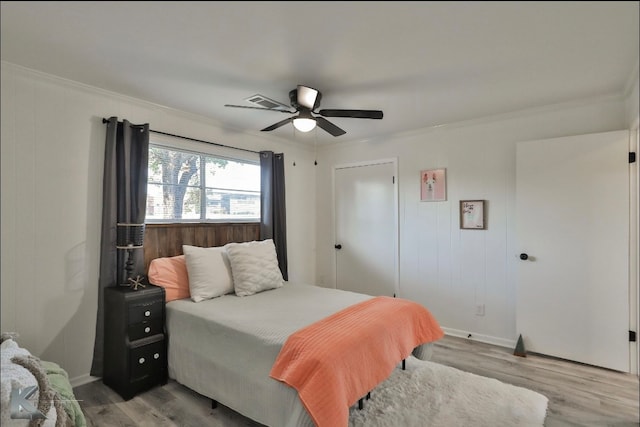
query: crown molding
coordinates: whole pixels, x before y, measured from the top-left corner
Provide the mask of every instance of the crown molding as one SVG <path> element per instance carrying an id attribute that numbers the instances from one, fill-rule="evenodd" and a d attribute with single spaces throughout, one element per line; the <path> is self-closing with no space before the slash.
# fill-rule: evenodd
<path id="1" fill-rule="evenodd" d="M 116 101 L 123 101 L 147 109 L 203 124 L 214 127 L 225 132 L 250 137 L 255 141 L 257 140 L 279 145 L 284 145 L 309 152 L 313 152 L 315 148 L 313 145 L 296 143 L 292 141 L 261 133 L 256 133 L 242 129 L 231 127 L 214 119 L 193 113 L 188 112 L 104 89 L 47 73 L 2 60 L 0 61 L 3 71 L 14 70 L 20 73 L 32 76 L 32 77 L 71 88 L 106 97 Z M 176 134 L 175 129 L 169 129 L 154 125 L 155 130 Z M 184 135 L 197 139 L 207 140 L 210 136 L 198 134 L 199 135 Z M 241 148 L 259 150 L 258 144 L 254 143 L 249 146 Z"/>

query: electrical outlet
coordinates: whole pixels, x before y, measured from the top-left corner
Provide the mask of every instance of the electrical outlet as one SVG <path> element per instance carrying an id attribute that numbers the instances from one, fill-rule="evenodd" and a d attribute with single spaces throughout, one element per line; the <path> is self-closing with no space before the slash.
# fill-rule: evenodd
<path id="1" fill-rule="evenodd" d="M 477 304 L 476 307 L 476 315 L 479 316 L 484 316 L 485 314 L 485 305 L 483 304 Z"/>

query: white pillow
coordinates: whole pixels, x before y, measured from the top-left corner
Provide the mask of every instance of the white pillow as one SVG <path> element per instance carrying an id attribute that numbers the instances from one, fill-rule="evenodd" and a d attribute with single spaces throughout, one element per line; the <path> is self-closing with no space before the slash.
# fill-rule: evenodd
<path id="1" fill-rule="evenodd" d="M 190 297 L 194 302 L 198 302 L 216 297 L 233 292 L 234 288 L 231 273 L 231 269 L 225 251 L 224 247 L 214 247 L 206 248 L 186 245 L 182 245 L 186 263 L 189 282 Z"/>
<path id="2" fill-rule="evenodd" d="M 268 239 L 263 241 L 256 241 L 241 243 L 228 243 L 225 247 L 231 267 L 232 274 L 236 296 L 248 296 L 266 290 L 278 288 L 283 286 L 284 282 L 282 274 L 279 268 L 275 246 L 272 239 Z"/>

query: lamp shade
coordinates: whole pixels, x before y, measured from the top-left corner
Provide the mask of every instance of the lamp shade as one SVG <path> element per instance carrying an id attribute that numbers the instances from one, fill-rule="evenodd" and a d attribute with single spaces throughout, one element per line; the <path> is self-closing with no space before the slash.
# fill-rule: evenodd
<path id="1" fill-rule="evenodd" d="M 301 132 L 308 132 L 312 130 L 316 127 L 316 120 L 312 118 L 297 118 L 293 120 L 293 124 L 295 128 Z"/>
<path id="2" fill-rule="evenodd" d="M 144 236 L 145 224 L 137 224 L 117 223 L 117 240 L 116 244 L 118 249 L 125 249 L 142 247 L 144 242 Z"/>

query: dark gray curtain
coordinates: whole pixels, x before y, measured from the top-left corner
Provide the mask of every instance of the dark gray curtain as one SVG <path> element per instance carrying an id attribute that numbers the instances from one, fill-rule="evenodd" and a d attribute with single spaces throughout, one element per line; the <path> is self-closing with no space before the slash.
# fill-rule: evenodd
<path id="1" fill-rule="evenodd" d="M 104 166 L 102 222 L 97 321 L 91 375 L 101 377 L 103 373 L 104 306 L 104 288 L 125 284 L 127 279 L 125 269 L 126 251 L 116 249 L 116 223 L 141 224 L 145 222 L 148 166 L 149 124 L 134 125 L 125 120 L 119 123 L 117 117 L 110 117 L 107 123 Z M 133 276 L 144 273 L 144 249 L 133 250 L 134 262 Z"/>
<path id="2" fill-rule="evenodd" d="M 284 154 L 275 154 L 270 151 L 261 151 L 260 155 L 261 177 L 261 216 L 260 237 L 262 241 L 269 238 L 273 239 L 277 252 L 278 260 L 280 269 L 283 275 L 284 280 L 288 281 L 287 241 L 286 240 L 286 214 L 285 191 L 284 164 Z"/>

